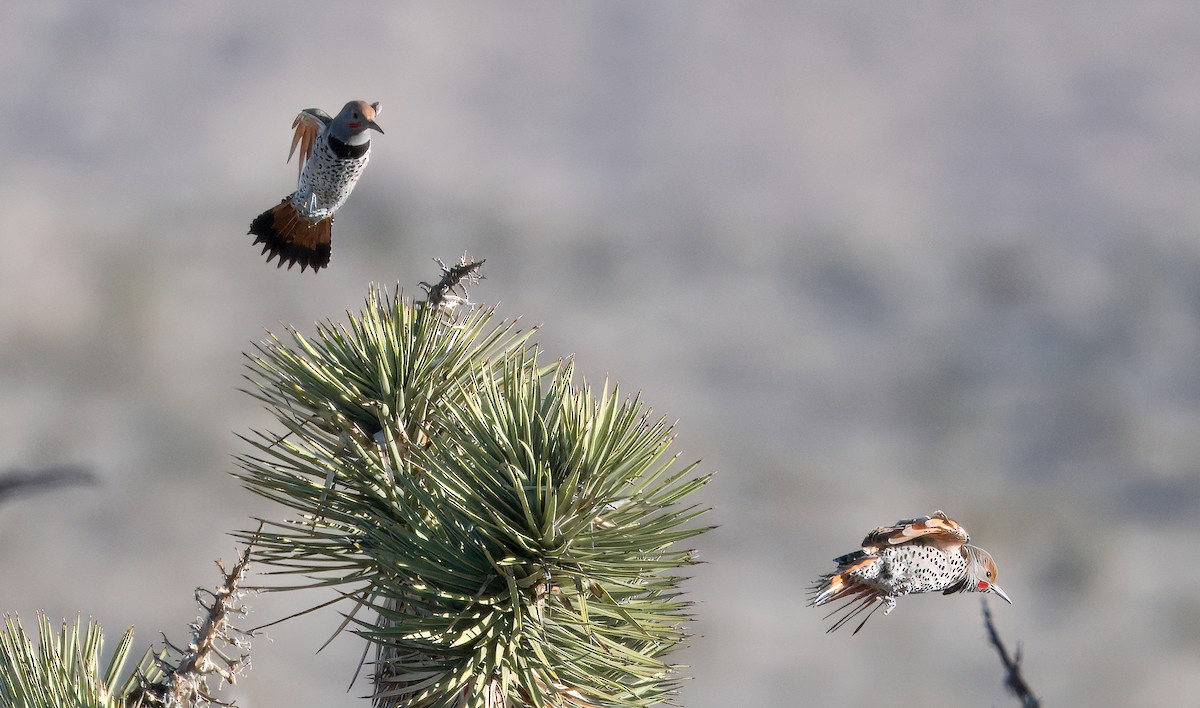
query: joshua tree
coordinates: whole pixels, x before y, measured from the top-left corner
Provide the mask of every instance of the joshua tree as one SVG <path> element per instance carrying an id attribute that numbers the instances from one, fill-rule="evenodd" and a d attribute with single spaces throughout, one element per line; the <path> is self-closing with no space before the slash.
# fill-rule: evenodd
<path id="1" fill-rule="evenodd" d="M 258 530 L 238 532 L 249 549 L 218 591 L 201 596 L 205 612 L 186 647 L 146 655 L 132 679 L 120 680 L 120 660 L 100 675 L 98 626 L 80 646 L 77 628 L 56 638 L 44 620 L 39 654 L 14 622 L 0 637 L 0 698 L 4 705 L 51 706 L 193 705 L 210 701 L 209 679 L 232 681 L 244 665 L 248 646 L 227 621 L 240 610 L 240 583 L 249 562 L 294 575 L 296 581 L 270 590 L 323 586 L 340 589 L 347 628 L 374 646 L 374 704 L 382 706 L 645 706 L 669 700 L 683 677 L 667 656 L 687 639 L 688 609 L 678 584 L 695 554 L 680 544 L 707 529 L 693 522 L 704 510 L 686 501 L 709 478 L 671 456 L 672 429 L 606 381 L 598 390 L 575 380 L 571 361 L 547 361 L 514 322 L 494 323 L 494 311 L 470 306 L 464 287 L 477 281 L 480 264 L 461 260 L 418 300 L 372 287 L 362 310 L 341 323 L 323 322 L 311 337 L 289 328 L 284 337 L 271 336 L 249 355 L 251 393 L 271 409 L 281 429 L 246 436 L 254 451 L 239 457 L 237 474 L 249 489 L 280 504 L 286 515 L 262 520 Z M 123 661 L 132 639 L 127 633 L 117 657 Z M 28 685 L 42 681 L 55 688 L 45 693 Z"/>

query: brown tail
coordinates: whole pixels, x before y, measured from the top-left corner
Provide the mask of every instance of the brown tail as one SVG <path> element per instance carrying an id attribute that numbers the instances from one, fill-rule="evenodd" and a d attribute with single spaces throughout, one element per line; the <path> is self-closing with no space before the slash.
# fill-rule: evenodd
<path id="1" fill-rule="evenodd" d="M 290 194 L 277 206 L 260 214 L 251 224 L 249 234 L 257 236 L 253 244 L 264 243 L 263 253 L 268 254 L 267 262 L 278 256 L 278 268 L 287 263 L 289 269 L 297 263 L 301 266 L 302 272 L 311 266 L 315 272 L 329 264 L 331 249 L 331 234 L 332 216 L 313 223 L 300 217 L 292 203 Z"/>
<path id="2" fill-rule="evenodd" d="M 839 565 L 838 572 L 822 575 L 810 590 L 809 606 L 819 606 L 842 599 L 847 601 L 825 616 L 825 620 L 836 616 L 837 618 L 827 632 L 835 631 L 866 610 L 871 609 L 854 630 L 854 634 L 858 633 L 875 611 L 886 604 L 881 592 L 860 582 L 851 573 L 873 563 L 878 562 L 878 558 L 858 552 L 837 558 Z"/>

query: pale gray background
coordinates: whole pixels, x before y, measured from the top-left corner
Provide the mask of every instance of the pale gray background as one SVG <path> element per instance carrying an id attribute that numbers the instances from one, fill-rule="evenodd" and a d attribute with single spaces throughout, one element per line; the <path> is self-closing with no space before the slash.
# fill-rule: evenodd
<path id="1" fill-rule="evenodd" d="M 1005 639 L 1025 642 L 1029 679 L 1050 705 L 1149 706 L 1200 700 L 1200 569 L 1192 548 L 1200 517 L 1200 11 L 1195 2 L 1102 3 L 460 2 L 366 4 L 43 0 L 0 8 L 0 328 L 0 469 L 69 462 L 92 464 L 103 483 L 0 507 L 0 610 L 100 618 L 113 638 L 132 623 L 142 646 L 164 631 L 178 640 L 195 614 L 191 588 L 215 582 L 211 559 L 234 554 L 228 532 L 276 510 L 228 477 L 241 432 L 269 425 L 267 413 L 241 392 L 242 352 L 268 328 L 302 327 L 359 307 L 370 281 L 415 287 L 434 273 L 433 257 L 486 256 L 488 279 L 474 294 L 533 325 L 548 356 L 576 354 L 580 373 L 596 383 L 609 374 L 678 424 L 680 453 L 720 473 L 704 495 L 722 529 L 697 541 L 705 564 L 690 585 L 702 638 L 680 657 L 696 675 L 681 696 L 686 707 L 820 705 L 1010 706 L 973 597 L 914 597 L 858 635 L 824 635 L 821 612 L 803 607 L 803 589 L 874 525 L 945 508 L 994 554 L 1014 606 L 995 607 Z M 245 234 L 249 221 L 292 189 L 295 166 L 284 164 L 292 116 L 307 105 L 333 111 L 351 97 L 384 102 L 370 169 L 336 224 L 332 267 L 316 276 L 268 267 Z M 361 648 L 351 637 L 313 656 L 339 619 L 330 612 L 279 626 L 255 646 L 254 669 L 235 693 L 243 707 L 367 705 L 344 691 Z M 264 622 L 329 596 L 260 597 L 252 623 Z"/>

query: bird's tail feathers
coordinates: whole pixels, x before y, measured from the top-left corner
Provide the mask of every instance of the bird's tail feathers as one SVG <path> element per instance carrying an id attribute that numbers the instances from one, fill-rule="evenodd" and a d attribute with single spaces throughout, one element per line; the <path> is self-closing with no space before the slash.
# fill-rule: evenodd
<path id="1" fill-rule="evenodd" d="M 835 561 L 839 564 L 836 572 L 822 575 L 810 589 L 811 600 L 809 604 L 813 606 L 820 606 L 830 601 L 840 599 L 865 587 L 854 574 L 874 563 L 879 562 L 879 558 L 859 552 L 838 557 Z"/>
<path id="2" fill-rule="evenodd" d="M 810 589 L 809 606 L 819 606 L 839 600 L 847 600 L 826 615 L 825 619 L 836 617 L 835 622 L 826 632 L 834 632 L 865 611 L 870 610 L 854 630 L 855 635 L 880 606 L 887 606 L 887 600 L 882 592 L 860 581 L 852 573 L 865 567 L 871 563 L 878 562 L 879 558 L 862 554 L 849 554 L 839 558 L 839 567 L 838 572 L 822 575 Z"/>
<path id="3" fill-rule="evenodd" d="M 827 629 L 826 633 L 834 632 L 864 612 L 867 612 L 855 628 L 852 634 L 857 634 L 880 607 L 889 608 L 888 600 L 877 590 L 861 585 L 846 602 L 829 613 L 823 619 L 827 619 L 837 616 L 835 622 Z M 884 609 L 887 615 L 888 609 Z"/>
<path id="4" fill-rule="evenodd" d="M 278 268 L 286 263 L 289 269 L 298 263 L 303 271 L 310 267 L 315 271 L 328 265 L 330 258 L 332 216 L 314 222 L 301 217 L 292 203 L 292 195 L 288 195 L 276 206 L 260 214 L 251 224 L 249 234 L 257 236 L 253 244 L 264 244 L 262 253 L 268 254 L 267 261 L 278 258 Z"/>

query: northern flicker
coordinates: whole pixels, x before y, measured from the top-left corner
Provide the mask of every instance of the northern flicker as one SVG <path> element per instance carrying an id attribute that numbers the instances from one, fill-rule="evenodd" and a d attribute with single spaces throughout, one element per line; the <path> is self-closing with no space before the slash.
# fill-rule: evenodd
<path id="1" fill-rule="evenodd" d="M 383 131 L 375 121 L 380 109 L 380 104 L 351 100 L 334 118 L 317 108 L 305 109 L 296 117 L 289 161 L 299 145 L 299 175 L 295 192 L 282 200 L 280 204 L 258 216 L 251 224 L 249 234 L 257 236 L 253 244 L 263 243 L 263 253 L 268 255 L 267 261 L 278 257 L 278 266 L 300 264 L 302 272 L 311 266 L 315 272 L 329 264 L 331 245 L 331 227 L 334 215 L 349 196 L 369 159 L 370 141 L 368 130 Z"/>
<path id="2" fill-rule="evenodd" d="M 869 610 L 853 633 L 858 632 L 874 612 L 883 606 L 885 616 L 893 609 L 898 597 L 910 594 L 939 591 L 945 594 L 964 592 L 991 592 L 1011 605 L 1011 601 L 996 583 L 997 569 L 991 555 L 983 549 L 969 544 L 970 538 L 965 528 L 939 510 L 931 516 L 901 520 L 892 526 L 880 527 L 869 533 L 863 541 L 861 550 L 835 558 L 838 570 L 821 576 L 811 590 L 810 606 L 819 606 L 838 600 L 847 600 L 825 618 L 841 615 L 827 631 L 834 631 L 865 611 Z"/>

